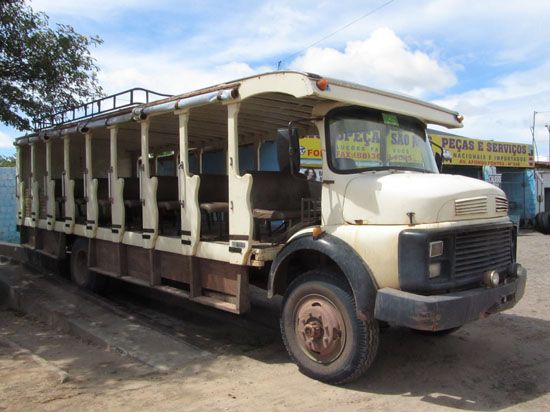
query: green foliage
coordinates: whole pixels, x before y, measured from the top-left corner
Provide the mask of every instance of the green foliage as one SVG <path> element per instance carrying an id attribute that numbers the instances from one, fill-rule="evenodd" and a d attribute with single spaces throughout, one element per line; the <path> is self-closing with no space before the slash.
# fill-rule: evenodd
<path id="1" fill-rule="evenodd" d="M 16 163 L 16 157 L 12 155 L 13 156 L 6 156 L 0 155 L 0 167 L 15 167 Z"/>
<path id="2" fill-rule="evenodd" d="M 22 0 L 0 0 L 0 121 L 21 130 L 30 130 L 32 121 L 82 103 L 87 100 L 101 96 L 102 92 L 97 79 L 98 68 L 88 48 L 101 44 L 102 40 L 97 37 L 89 37 L 76 33 L 71 26 L 59 24 L 54 28 L 50 27 L 48 17 L 43 13 L 36 13 Z"/>

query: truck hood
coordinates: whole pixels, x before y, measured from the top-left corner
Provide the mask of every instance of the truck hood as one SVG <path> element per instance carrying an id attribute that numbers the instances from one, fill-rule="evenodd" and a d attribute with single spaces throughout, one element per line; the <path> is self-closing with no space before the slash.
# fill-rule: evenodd
<path id="1" fill-rule="evenodd" d="M 399 172 L 385 171 L 362 174 L 351 179 L 346 186 L 343 207 L 343 217 L 346 222 L 352 224 L 412 224 L 422 224 L 507 216 L 508 204 L 504 192 L 495 186 L 480 180 L 457 175 L 431 174 L 412 172 Z"/>

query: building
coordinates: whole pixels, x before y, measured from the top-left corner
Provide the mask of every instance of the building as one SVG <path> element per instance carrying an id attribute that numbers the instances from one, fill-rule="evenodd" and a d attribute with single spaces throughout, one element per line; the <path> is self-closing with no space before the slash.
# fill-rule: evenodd
<path id="1" fill-rule="evenodd" d="M 537 213 L 542 212 L 550 212 L 550 162 L 535 162 L 535 166 L 537 178 Z"/>
<path id="2" fill-rule="evenodd" d="M 509 208 L 512 219 L 523 226 L 533 226 L 535 216 L 538 212 L 540 177 L 535 171 L 535 165 L 532 146 L 527 144 L 475 139 L 433 130 L 428 130 L 429 136 L 434 143 L 449 151 L 452 155 L 452 159 L 443 165 L 442 173 L 456 174 L 481 179 L 496 185 L 506 192 L 509 202 Z M 550 179 L 550 168 L 549 173 L 548 179 Z"/>

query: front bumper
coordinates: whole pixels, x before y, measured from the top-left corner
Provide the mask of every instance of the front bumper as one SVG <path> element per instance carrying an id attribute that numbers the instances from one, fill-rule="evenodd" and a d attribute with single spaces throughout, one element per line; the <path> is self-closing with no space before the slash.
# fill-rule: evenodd
<path id="1" fill-rule="evenodd" d="M 460 326 L 467 323 L 513 307 L 523 297 L 526 281 L 526 270 L 517 264 L 515 277 L 507 279 L 506 283 L 493 288 L 485 287 L 444 294 L 426 296 L 402 291 L 390 288 L 378 289 L 375 306 L 375 319 L 420 330 L 433 331 L 444 330 Z"/>

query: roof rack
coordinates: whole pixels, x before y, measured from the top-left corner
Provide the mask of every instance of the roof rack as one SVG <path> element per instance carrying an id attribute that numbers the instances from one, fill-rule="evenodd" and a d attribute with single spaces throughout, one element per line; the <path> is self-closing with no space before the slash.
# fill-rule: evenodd
<path id="1" fill-rule="evenodd" d="M 34 127 L 36 131 L 53 127 L 107 113 L 123 108 L 145 104 L 160 98 L 170 97 L 173 95 L 160 93 L 142 88 L 134 88 L 94 100 L 72 108 L 49 115 L 34 121 Z"/>

